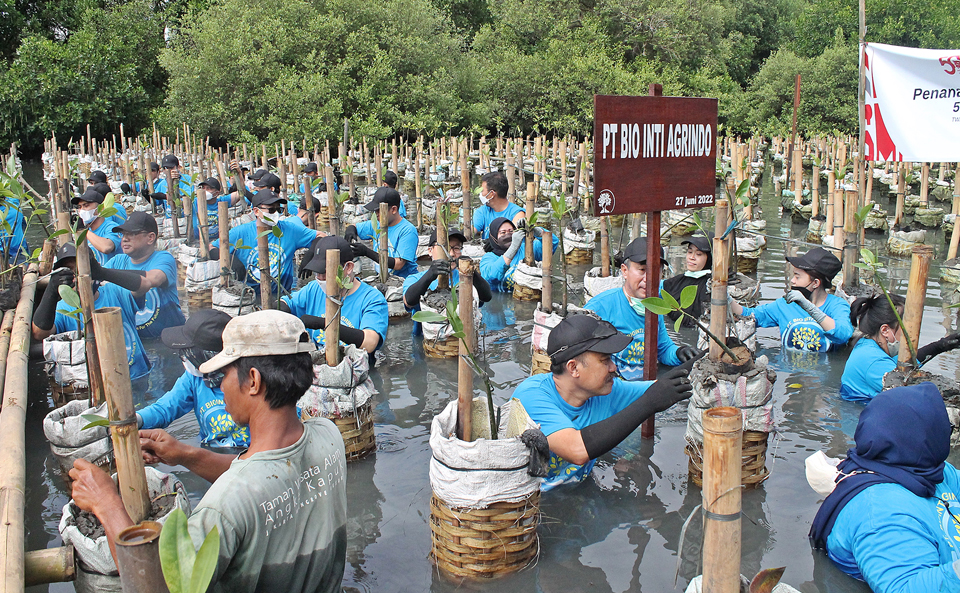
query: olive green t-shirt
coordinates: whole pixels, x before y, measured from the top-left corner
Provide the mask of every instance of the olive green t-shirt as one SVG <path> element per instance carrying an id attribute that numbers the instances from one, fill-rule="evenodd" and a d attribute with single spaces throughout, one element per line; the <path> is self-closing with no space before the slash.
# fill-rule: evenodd
<path id="1" fill-rule="evenodd" d="M 219 563 L 208 591 L 236 593 L 254 592 L 331 593 L 340 591 L 344 571 L 346 546 L 346 512 L 344 443 L 337 428 L 327 419 L 313 419 L 304 422 L 304 433 L 298 441 L 289 447 L 255 454 L 246 459 L 235 459 L 228 470 L 217 479 L 199 503 L 189 519 L 189 529 L 195 546 L 199 547 L 207 533 L 216 525 L 220 535 Z"/>

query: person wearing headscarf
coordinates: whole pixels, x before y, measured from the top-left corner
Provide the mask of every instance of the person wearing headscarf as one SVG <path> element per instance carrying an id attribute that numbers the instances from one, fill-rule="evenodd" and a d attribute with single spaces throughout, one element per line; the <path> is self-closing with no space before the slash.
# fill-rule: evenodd
<path id="1" fill-rule="evenodd" d="M 700 318 L 708 305 L 711 298 L 711 293 L 709 287 L 712 269 L 712 236 L 706 236 L 699 234 L 682 241 L 680 245 L 686 245 L 685 269 L 683 273 L 663 281 L 662 289 L 672 296 L 680 303 L 682 290 L 690 286 L 696 286 L 696 297 L 693 303 L 684 311 L 695 318 Z M 682 314 L 678 311 L 672 311 L 666 316 L 672 321 L 676 321 Z M 683 325 L 689 327 L 695 326 L 693 320 L 685 317 Z"/>
<path id="2" fill-rule="evenodd" d="M 519 228 L 507 218 L 499 217 L 490 222 L 488 236 L 484 242 L 485 253 L 479 263 L 479 273 L 489 284 L 493 291 L 502 292 L 512 292 L 514 287 L 513 277 L 514 273 L 524 257 L 524 240 L 527 232 L 531 232 L 535 238 L 533 243 L 534 261 L 542 261 L 543 248 L 541 237 L 544 230 L 536 226 L 530 229 Z M 559 240 L 554 234 L 552 244 L 553 251 L 558 246 Z"/>
<path id="3" fill-rule="evenodd" d="M 946 459 L 950 450 L 951 425 L 940 391 L 931 383 L 925 383 L 881 392 L 862 410 L 855 435 L 855 445 L 839 465 L 835 488 L 823 502 L 814 520 L 810 534 L 814 548 L 824 548 L 832 561 L 844 572 L 867 583 L 875 593 L 930 593 L 940 591 L 960 591 L 960 473 Z"/>

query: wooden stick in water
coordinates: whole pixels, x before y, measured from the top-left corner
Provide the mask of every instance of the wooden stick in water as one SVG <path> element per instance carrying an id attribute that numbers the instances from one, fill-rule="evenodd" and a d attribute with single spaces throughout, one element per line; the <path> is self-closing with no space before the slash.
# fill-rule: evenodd
<path id="1" fill-rule="evenodd" d="M 541 307 L 544 312 L 548 314 L 552 312 L 552 280 L 551 276 L 552 268 L 552 240 L 553 236 L 552 232 L 545 230 L 541 238 L 543 247 L 542 266 L 542 274 Z"/>
<path id="2" fill-rule="evenodd" d="M 722 340 L 726 339 L 727 305 L 729 265 L 729 252 L 730 238 L 720 239 L 729 223 L 729 201 L 721 199 L 716 202 L 715 236 L 713 240 L 713 256 L 712 287 L 710 329 L 713 334 Z M 709 339 L 709 359 L 719 361 L 723 353 L 722 347 Z"/>
<path id="3" fill-rule="evenodd" d="M 219 249 L 219 263 L 221 270 L 220 285 L 225 288 L 229 282 L 230 259 L 229 242 L 229 219 L 228 210 L 229 206 L 227 202 L 218 202 L 218 217 Z"/>
<path id="4" fill-rule="evenodd" d="M 261 294 L 261 304 L 263 309 L 270 309 L 274 308 L 274 301 L 271 288 L 269 248 L 269 236 L 264 233 L 271 229 L 261 222 L 257 220 L 257 236 Z M 279 288 L 279 277 L 276 280 Z"/>
<path id="5" fill-rule="evenodd" d="M 718 593 L 738 593 L 740 589 L 741 541 L 741 481 L 742 449 L 742 418 L 740 409 L 729 407 L 720 407 L 707 410 L 703 415 L 703 426 L 704 432 L 702 505 L 707 514 L 704 521 L 703 575 L 703 590 Z"/>
<path id="6" fill-rule="evenodd" d="M 601 277 L 609 277 L 611 272 L 610 267 L 610 248 L 608 228 L 608 217 L 605 216 L 600 217 L 601 268 Z"/>
<path id="7" fill-rule="evenodd" d="M 473 314 L 474 314 L 473 277 L 477 267 L 477 262 L 469 259 L 459 260 L 459 275 L 458 296 L 459 316 L 463 324 L 465 338 L 459 342 L 458 377 L 458 437 L 464 441 L 473 441 L 472 418 L 473 390 L 473 370 L 466 358 L 476 347 L 476 332 Z"/>
<path id="8" fill-rule="evenodd" d="M 535 209 L 537 185 L 534 181 L 527 184 L 526 201 L 526 219 L 528 222 L 533 220 Z M 534 256 L 534 244 L 533 229 L 528 227 L 525 239 L 525 251 L 524 262 L 529 266 L 535 265 Z"/>
<path id="9" fill-rule="evenodd" d="M 93 318 L 95 301 L 90 273 L 90 257 L 92 257 L 88 243 L 84 241 L 77 248 L 77 281 L 78 291 L 81 302 L 81 313 L 83 320 L 83 333 L 85 337 L 85 350 L 91 394 L 91 405 L 97 406 L 104 401 L 104 387 L 97 344 L 94 334 Z"/>
<path id="10" fill-rule="evenodd" d="M 325 291 L 327 296 L 326 303 L 325 318 L 326 326 L 324 331 L 325 351 L 326 361 L 329 366 L 336 366 L 340 364 L 339 335 L 340 326 L 339 307 L 334 299 L 339 300 L 340 289 L 337 280 L 337 275 L 340 265 L 340 256 L 339 249 L 328 249 L 326 254 Z"/>
<path id="11" fill-rule="evenodd" d="M 199 226 L 198 232 L 199 236 L 200 254 L 203 261 L 209 260 L 209 252 L 210 246 L 208 217 L 207 194 L 205 188 L 198 187 L 196 191 L 197 197 L 197 214 Z"/>
<path id="12" fill-rule="evenodd" d="M 380 270 L 379 275 L 381 283 L 386 283 L 389 275 L 388 258 L 389 240 L 388 242 L 389 206 L 384 202 L 379 203 L 379 243 L 378 247 L 379 257 L 379 264 Z"/>
<path id="13" fill-rule="evenodd" d="M 912 343 L 915 349 L 919 347 L 918 340 L 920 332 L 930 264 L 933 256 L 933 247 L 928 245 L 919 245 L 912 248 L 910 275 L 904 310 L 902 317 L 903 323 L 904 338 Z M 912 370 L 914 365 L 913 356 L 909 347 L 900 349 L 898 356 L 898 370 Z"/>

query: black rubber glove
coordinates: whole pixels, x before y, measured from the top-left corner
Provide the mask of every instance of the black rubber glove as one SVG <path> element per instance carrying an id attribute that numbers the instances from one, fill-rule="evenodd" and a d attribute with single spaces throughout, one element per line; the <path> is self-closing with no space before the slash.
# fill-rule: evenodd
<path id="1" fill-rule="evenodd" d="M 73 280 L 73 274 L 69 269 L 61 268 L 53 272 L 50 277 L 48 285 L 44 292 L 43 296 L 33 316 L 33 323 L 41 330 L 48 331 L 53 328 L 55 320 L 56 307 L 60 300 L 59 287 L 62 285 L 71 285 Z"/>
<path id="2" fill-rule="evenodd" d="M 680 346 L 677 351 L 677 356 L 681 363 L 698 358 L 701 354 L 700 350 L 694 347 L 690 346 Z"/>
<path id="3" fill-rule="evenodd" d="M 960 347 L 960 332 L 949 335 L 936 341 L 926 345 L 918 349 L 917 354 L 918 361 L 921 366 L 928 362 L 937 355 Z"/>
<path id="4" fill-rule="evenodd" d="M 158 192 L 156 192 L 152 194 L 151 193 L 149 197 L 156 201 L 164 201 L 168 198 L 167 197 L 166 193 Z"/>
<path id="5" fill-rule="evenodd" d="M 131 187 L 127 182 L 126 184 L 125 182 L 121 184 L 120 188 L 123 194 L 130 194 L 131 192 Z"/>
<path id="6" fill-rule="evenodd" d="M 141 270 L 124 270 L 105 268 L 94 258 L 90 258 L 91 276 L 92 280 L 107 281 L 126 289 L 131 292 L 135 292 L 139 290 L 141 285 L 141 279 L 146 276 L 146 272 Z"/>
<path id="7" fill-rule="evenodd" d="M 688 376 L 693 363 L 689 362 L 664 373 L 642 396 L 617 414 L 583 428 L 580 433 L 587 453 L 590 459 L 595 459 L 611 450 L 633 432 L 643 421 L 657 413 L 669 408 L 678 402 L 690 398 L 692 391 Z"/>
<path id="8" fill-rule="evenodd" d="M 356 242 L 359 238 L 357 229 L 355 225 L 351 225 L 346 228 L 344 234 L 344 238 L 347 242 L 352 243 Z"/>
<path id="9" fill-rule="evenodd" d="M 530 451 L 530 461 L 528 462 L 527 471 L 528 475 L 535 477 L 546 477 L 549 472 L 549 462 L 550 456 L 548 440 L 542 432 L 536 429 L 527 429 L 520 436 L 521 441 Z"/>
<path id="10" fill-rule="evenodd" d="M 437 279 L 440 274 L 450 273 L 450 260 L 435 260 L 421 278 L 411 285 L 404 294 L 404 300 L 408 305 L 413 306 L 419 303 L 424 294 L 429 290 L 429 286 Z"/>
<path id="11" fill-rule="evenodd" d="M 315 330 L 323 330 L 325 327 L 325 321 L 324 317 L 320 317 L 311 315 L 303 315 L 299 317 L 303 322 L 306 329 Z"/>
<path id="12" fill-rule="evenodd" d="M 141 189 L 140 194 L 144 199 L 149 199 L 151 194 L 150 193 L 149 189 L 146 185 Z"/>
<path id="13" fill-rule="evenodd" d="M 238 281 L 242 281 L 246 280 L 247 270 L 244 263 L 237 257 L 231 257 L 231 269 L 235 276 Z"/>
<path id="14" fill-rule="evenodd" d="M 220 252 L 218 247 L 211 247 L 208 252 L 210 261 L 211 260 L 218 260 L 220 255 Z"/>

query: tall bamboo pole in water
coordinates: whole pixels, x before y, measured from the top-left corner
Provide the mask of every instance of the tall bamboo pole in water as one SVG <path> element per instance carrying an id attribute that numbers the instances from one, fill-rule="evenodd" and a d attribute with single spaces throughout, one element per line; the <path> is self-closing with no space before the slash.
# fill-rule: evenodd
<path id="1" fill-rule="evenodd" d="M 912 248 L 911 264 L 908 289 L 904 306 L 903 321 L 903 330 L 905 339 L 912 342 L 914 351 L 918 346 L 918 340 L 920 333 L 923 311 L 923 304 L 925 299 L 929 269 L 933 254 L 933 246 L 925 245 L 919 245 Z M 898 369 L 902 370 L 911 369 L 914 365 L 913 354 L 910 347 L 900 349 L 898 356 Z"/>
<path id="2" fill-rule="evenodd" d="M 740 409 L 729 407 L 719 407 L 706 410 L 703 415 L 704 443 L 704 457 L 702 503 L 704 508 L 703 591 L 714 593 L 740 593 L 741 535 L 741 518 L 742 415 Z"/>
<path id="3" fill-rule="evenodd" d="M 465 337 L 459 344 L 458 375 L 458 436 L 462 441 L 473 441 L 472 418 L 473 392 L 473 370 L 466 358 L 476 349 L 476 326 L 474 320 L 473 276 L 477 269 L 477 262 L 467 259 L 458 261 L 459 271 L 458 300 L 459 316 L 463 324 L 463 329 Z"/>

